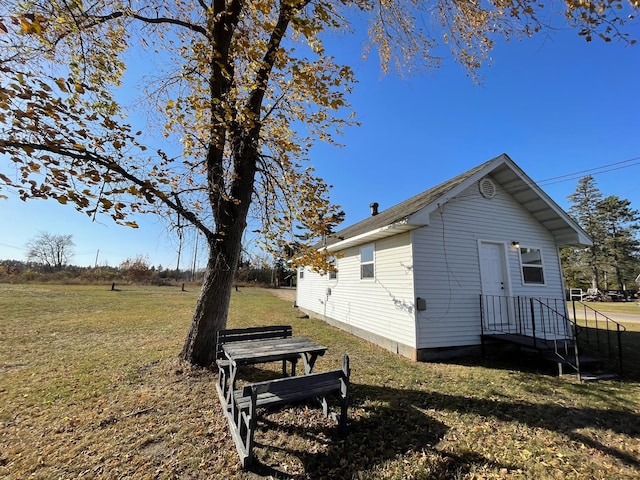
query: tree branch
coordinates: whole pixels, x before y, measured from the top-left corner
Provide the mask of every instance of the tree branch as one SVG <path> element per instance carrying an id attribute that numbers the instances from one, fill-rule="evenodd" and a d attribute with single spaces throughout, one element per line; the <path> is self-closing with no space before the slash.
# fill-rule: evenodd
<path id="1" fill-rule="evenodd" d="M 266 90 L 269 78 L 275 62 L 277 53 L 284 37 L 290 21 L 297 11 L 305 7 L 311 0 L 302 0 L 298 3 L 291 3 L 286 0 L 281 0 L 280 9 L 277 23 L 272 31 L 267 48 L 260 67 L 256 74 L 256 87 L 250 94 L 247 101 L 247 106 L 250 111 L 258 116 Z"/>
<path id="2" fill-rule="evenodd" d="M 116 173 L 138 187 L 142 195 L 149 195 L 163 203 L 172 210 L 178 213 L 197 228 L 209 239 L 214 237 L 213 232 L 205 225 L 204 225 L 194 213 L 185 209 L 179 201 L 175 202 L 171 200 L 171 195 L 178 200 L 178 193 L 173 192 L 168 194 L 155 187 L 149 180 L 144 180 L 132 174 L 130 170 L 123 168 L 119 163 L 108 157 L 103 157 L 102 155 L 84 150 L 73 150 L 58 146 L 60 145 L 51 146 L 27 142 L 14 142 L 0 139 L 0 148 L 29 149 L 36 151 L 52 153 L 69 158 L 95 164 L 103 167 L 107 170 Z"/>
<path id="3" fill-rule="evenodd" d="M 90 15 L 85 13 L 86 18 L 93 21 L 82 27 L 91 27 L 122 17 L 135 19 L 145 23 L 154 24 L 167 24 L 179 26 L 193 31 L 202 35 L 207 36 L 208 33 L 206 29 L 200 26 L 178 19 L 167 17 L 147 17 L 136 13 L 132 11 L 115 11 L 106 15 Z"/>

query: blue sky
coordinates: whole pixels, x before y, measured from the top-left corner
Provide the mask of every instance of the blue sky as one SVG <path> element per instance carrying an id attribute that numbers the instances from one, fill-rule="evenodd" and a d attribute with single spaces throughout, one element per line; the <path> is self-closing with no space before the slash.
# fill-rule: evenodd
<path id="1" fill-rule="evenodd" d="M 574 191 L 580 174 L 558 183 L 542 182 L 550 178 L 618 163 L 611 172 L 594 175 L 601 193 L 629 199 L 633 207 L 640 210 L 640 135 L 638 131 L 640 112 L 640 48 L 595 40 L 588 44 L 573 31 L 567 30 L 529 39 L 498 44 L 492 54 L 492 64 L 482 69 L 483 85 L 475 85 L 462 68 L 447 58 L 439 70 L 402 80 L 392 75 L 382 76 L 375 60 L 361 62 L 359 47 L 351 45 L 336 56 L 352 65 L 359 80 L 351 100 L 362 126 L 349 129 L 341 140 L 345 148 L 314 147 L 312 162 L 318 174 L 333 186 L 332 199 L 346 211 L 345 227 L 368 216 L 370 202 L 377 201 L 382 210 L 500 154 L 505 152 L 535 181 L 540 182 L 543 188 L 561 207 L 568 208 L 566 197 Z M 25 203 L 14 197 L 0 201 L 0 259 L 25 259 L 25 243 L 40 231 L 58 234 L 71 234 L 76 245 L 73 264 L 87 266 L 97 264 L 116 266 L 129 257 L 146 256 L 152 265 L 176 268 L 178 240 L 162 221 L 150 216 L 139 218 L 140 228 L 136 230 L 115 225 L 106 216 L 94 222 L 71 207 L 38 200 Z M 189 268 L 193 261 L 193 240 L 186 238 L 180 268 Z"/>

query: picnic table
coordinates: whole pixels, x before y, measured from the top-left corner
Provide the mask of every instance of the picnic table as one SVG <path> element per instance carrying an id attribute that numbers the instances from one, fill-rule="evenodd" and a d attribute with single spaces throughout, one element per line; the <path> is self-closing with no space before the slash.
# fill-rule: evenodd
<path id="1" fill-rule="evenodd" d="M 252 458 L 253 438 L 257 423 L 257 407 L 271 407 L 308 399 L 319 399 L 324 415 L 328 415 L 327 396 L 337 396 L 340 400 L 340 429 L 346 429 L 349 379 L 350 370 L 348 357 L 345 356 L 342 369 L 318 373 L 313 373 L 313 368 L 318 357 L 325 354 L 327 347 L 307 338 L 299 337 L 292 337 L 289 329 L 282 335 L 273 332 L 274 326 L 266 333 L 255 327 L 245 331 L 240 330 L 224 331 L 219 336 L 219 347 L 225 359 L 218 362 L 220 378 L 217 386 L 220 398 L 243 468 L 247 467 Z M 247 384 L 236 390 L 239 366 L 272 362 L 283 361 L 283 378 Z M 296 376 L 296 364 L 301 359 L 303 363 L 303 374 Z M 234 340 L 248 335 L 249 340 Z M 291 363 L 291 371 L 287 372 L 287 362 Z"/>
<path id="2" fill-rule="evenodd" d="M 283 376 L 296 376 L 296 365 L 299 359 L 302 359 L 304 366 L 304 374 L 310 374 L 318 357 L 324 355 L 328 347 L 319 344 L 307 338 L 301 337 L 288 337 L 286 338 L 271 338 L 232 342 L 223 344 L 222 349 L 225 356 L 229 361 L 230 365 L 228 382 L 225 380 L 220 393 L 229 408 L 232 393 L 235 389 L 238 378 L 238 368 L 243 365 L 247 365 L 283 361 Z M 286 361 L 291 362 L 291 373 L 286 371 Z"/>

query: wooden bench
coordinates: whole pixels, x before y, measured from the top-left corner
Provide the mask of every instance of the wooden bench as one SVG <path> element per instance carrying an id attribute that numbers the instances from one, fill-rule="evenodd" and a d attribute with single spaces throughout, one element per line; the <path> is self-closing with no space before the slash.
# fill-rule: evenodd
<path id="1" fill-rule="evenodd" d="M 230 369 L 230 362 L 225 357 L 223 350 L 223 345 L 229 343 L 234 342 L 275 338 L 285 338 L 292 337 L 292 327 L 285 325 L 278 325 L 276 326 L 252 327 L 247 328 L 218 330 L 216 340 L 216 362 L 219 372 L 217 387 L 221 398 L 227 398 L 228 389 L 233 387 L 229 386 Z M 283 375 L 286 374 L 286 361 L 283 360 Z"/>
<path id="2" fill-rule="evenodd" d="M 339 425 L 341 430 L 345 431 L 347 427 L 347 416 L 350 372 L 349 357 L 345 354 L 342 369 L 279 379 L 249 384 L 233 393 L 232 408 L 227 414 L 231 431 L 243 468 L 247 468 L 253 458 L 252 451 L 257 423 L 257 409 L 261 407 L 272 407 L 289 404 L 311 399 L 316 399 L 320 401 L 325 416 L 329 415 L 329 406 L 326 397 L 335 396 L 340 400 L 340 410 Z"/>

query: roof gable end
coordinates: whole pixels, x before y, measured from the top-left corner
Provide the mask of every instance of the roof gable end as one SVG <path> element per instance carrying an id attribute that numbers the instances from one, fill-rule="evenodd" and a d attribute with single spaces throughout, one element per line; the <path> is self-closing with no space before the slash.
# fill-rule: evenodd
<path id="1" fill-rule="evenodd" d="M 428 225 L 430 214 L 438 208 L 489 174 L 534 217 L 553 233 L 559 246 L 570 245 L 591 245 L 591 240 L 585 232 L 504 153 L 474 168 L 385 210 L 374 216 L 369 217 L 328 237 L 326 245 L 330 250 L 339 250 L 347 247 L 372 241 L 406 231 Z"/>

